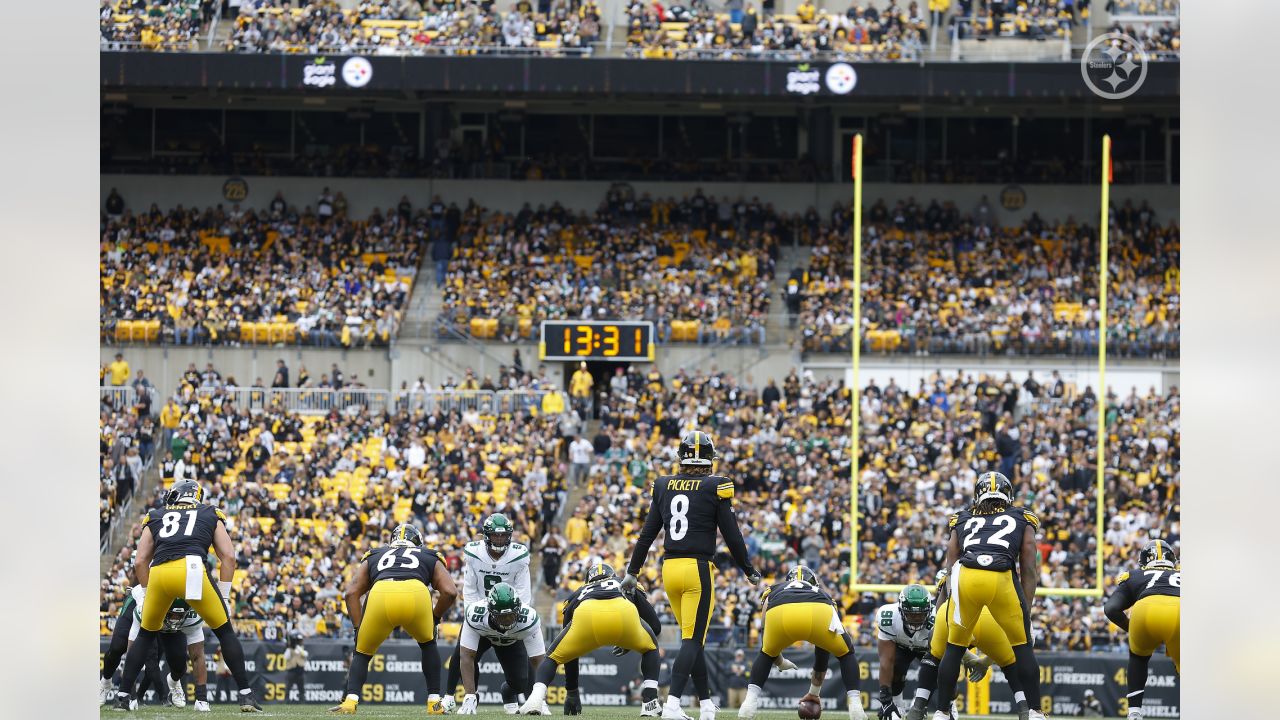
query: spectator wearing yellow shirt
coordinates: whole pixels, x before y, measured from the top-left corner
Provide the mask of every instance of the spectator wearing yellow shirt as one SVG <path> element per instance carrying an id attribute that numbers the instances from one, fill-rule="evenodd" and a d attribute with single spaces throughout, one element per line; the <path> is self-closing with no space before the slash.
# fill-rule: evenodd
<path id="1" fill-rule="evenodd" d="M 576 408 L 585 418 L 590 410 L 591 402 L 591 393 L 594 381 L 584 361 L 571 377 L 570 390 L 570 395 Z"/>
<path id="2" fill-rule="evenodd" d="M 563 392 L 554 387 L 551 391 L 544 395 L 541 404 L 541 411 L 544 415 L 559 414 L 565 412 L 565 398 Z"/>
<path id="3" fill-rule="evenodd" d="M 183 412 L 177 401 L 176 397 L 171 396 L 165 406 L 161 409 L 159 418 L 162 435 L 159 447 L 169 449 L 173 434 L 179 426 Z"/>
<path id="4" fill-rule="evenodd" d="M 109 366 L 112 386 L 123 386 L 129 377 L 131 373 L 129 364 L 123 357 L 122 353 L 117 353 L 114 360 Z"/>
<path id="5" fill-rule="evenodd" d="M 580 512 L 575 512 L 574 516 L 567 521 L 565 531 L 565 535 L 571 547 L 575 546 L 578 547 L 584 546 L 590 539 L 590 530 L 587 521 L 582 517 Z"/>
<path id="6" fill-rule="evenodd" d="M 800 22 L 804 24 L 812 24 L 816 15 L 816 8 L 811 0 L 803 0 L 797 7 L 795 13 Z"/>

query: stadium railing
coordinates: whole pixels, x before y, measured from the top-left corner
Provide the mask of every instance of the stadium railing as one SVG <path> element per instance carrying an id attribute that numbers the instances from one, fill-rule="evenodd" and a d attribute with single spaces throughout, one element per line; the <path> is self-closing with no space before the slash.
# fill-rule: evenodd
<path id="1" fill-rule="evenodd" d="M 401 56 L 534 56 L 558 56 L 589 57 L 595 52 L 592 45 L 581 47 L 543 46 L 527 47 L 466 45 L 428 45 L 416 44 L 408 46 L 396 47 L 362 42 L 335 46 L 308 46 L 305 52 L 313 54 L 336 54 L 340 55 L 359 54 L 396 57 Z M 253 51 L 234 50 L 229 52 L 237 54 L 285 54 L 283 53 L 264 53 Z M 109 49 L 104 43 L 103 49 Z"/>
<path id="2" fill-rule="evenodd" d="M 100 386 L 100 402 L 108 402 L 113 409 L 118 410 L 134 406 L 138 403 L 137 391 L 131 386 Z M 158 391 L 152 386 L 147 390 L 153 407 L 157 407 Z"/>
<path id="3" fill-rule="evenodd" d="M 302 414 L 364 408 L 375 413 L 404 410 L 429 412 L 476 412 L 487 415 L 514 414 L 532 407 L 539 408 L 546 391 L 536 390 L 443 390 L 421 391 L 358 388 L 238 388 L 197 389 L 197 396 L 209 398 L 219 395 L 252 412 L 272 408 Z"/>

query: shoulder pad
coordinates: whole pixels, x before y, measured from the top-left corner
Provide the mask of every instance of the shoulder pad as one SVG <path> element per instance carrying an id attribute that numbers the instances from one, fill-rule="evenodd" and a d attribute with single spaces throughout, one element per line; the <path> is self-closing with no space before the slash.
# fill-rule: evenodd
<path id="1" fill-rule="evenodd" d="M 959 513 L 954 513 L 950 515 L 948 523 L 948 528 L 954 528 L 958 524 L 959 518 Z"/>
<path id="2" fill-rule="evenodd" d="M 521 543 L 515 542 L 511 542 L 510 545 L 511 549 L 517 552 L 525 551 L 526 552 L 528 551 L 528 547 Z"/>
<path id="3" fill-rule="evenodd" d="M 1127 581 L 1130 577 L 1130 572 L 1126 571 L 1117 576 L 1116 581 L 1117 584 L 1121 584 Z"/>
<path id="4" fill-rule="evenodd" d="M 725 480 L 716 485 L 716 493 L 719 498 L 724 499 L 732 499 L 734 494 L 734 485 L 732 481 Z"/>
<path id="5" fill-rule="evenodd" d="M 220 520 L 226 521 L 227 517 L 224 512 L 217 508 L 212 508 L 217 518 Z"/>
<path id="6" fill-rule="evenodd" d="M 444 563 L 445 559 L 444 555 L 437 549 L 431 549 L 429 552 L 436 557 L 437 561 Z"/>
<path id="7" fill-rule="evenodd" d="M 360 558 L 360 562 L 363 562 L 370 558 L 376 551 L 378 549 L 374 548 L 375 549 L 370 549 L 366 551 Z"/>
<path id="8" fill-rule="evenodd" d="M 152 521 L 152 511 L 153 510 L 149 509 L 145 511 L 143 517 L 142 515 L 141 522 L 145 525 Z"/>
<path id="9" fill-rule="evenodd" d="M 1034 514 L 1025 510 L 1021 510 L 1023 516 L 1027 523 L 1036 528 L 1040 528 L 1040 519 Z"/>

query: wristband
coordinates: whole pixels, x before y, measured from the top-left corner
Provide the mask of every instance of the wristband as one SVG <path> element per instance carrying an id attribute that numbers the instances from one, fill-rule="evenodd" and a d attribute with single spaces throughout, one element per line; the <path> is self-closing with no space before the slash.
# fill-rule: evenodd
<path id="1" fill-rule="evenodd" d="M 821 694 L 822 688 L 820 685 L 815 685 L 811 684 L 809 689 L 809 693 L 820 698 Z"/>
<path id="2" fill-rule="evenodd" d="M 232 581 L 218 581 L 218 589 L 223 599 L 229 602 L 230 598 L 230 594 L 232 586 Z"/>

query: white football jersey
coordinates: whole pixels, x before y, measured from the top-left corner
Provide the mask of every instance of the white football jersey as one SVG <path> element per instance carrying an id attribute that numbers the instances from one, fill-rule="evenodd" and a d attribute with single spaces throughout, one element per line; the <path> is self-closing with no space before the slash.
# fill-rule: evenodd
<path id="1" fill-rule="evenodd" d="M 511 542 L 501 557 L 494 561 L 482 539 L 464 545 L 464 569 L 463 602 L 468 608 L 477 601 L 484 600 L 492 587 L 501 582 L 505 582 L 513 586 L 517 595 L 525 605 L 533 605 L 529 565 L 530 561 L 530 551 L 523 543 Z"/>
<path id="2" fill-rule="evenodd" d="M 540 632 L 539 617 L 535 609 L 526 605 L 519 610 L 515 624 L 505 632 L 495 629 L 490 623 L 487 601 L 482 600 L 468 604 L 464 624 L 464 637 L 463 646 L 474 650 L 466 640 L 485 638 L 494 646 L 506 646 L 525 641 L 530 636 Z"/>
<path id="3" fill-rule="evenodd" d="M 929 649 L 936 618 L 936 607 L 931 609 L 929 617 L 923 626 L 912 633 L 908 633 L 904 625 L 898 603 L 890 603 L 881 607 L 876 614 L 879 639 L 891 641 L 897 645 L 911 651 L 925 651 Z"/>

